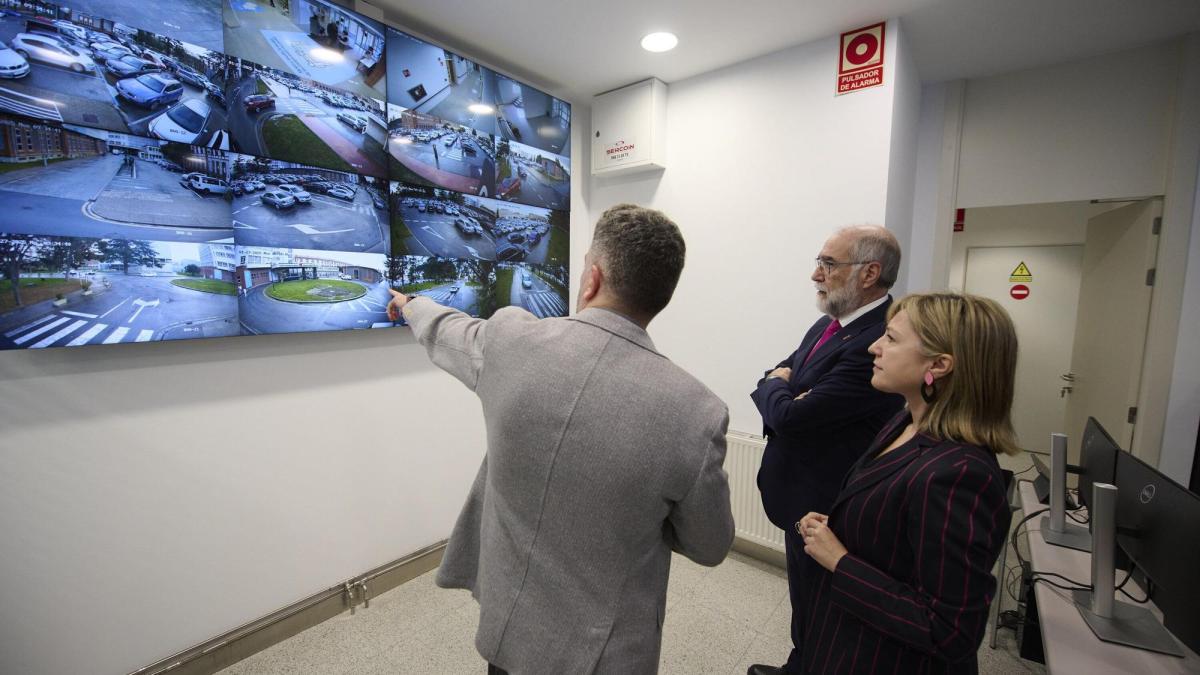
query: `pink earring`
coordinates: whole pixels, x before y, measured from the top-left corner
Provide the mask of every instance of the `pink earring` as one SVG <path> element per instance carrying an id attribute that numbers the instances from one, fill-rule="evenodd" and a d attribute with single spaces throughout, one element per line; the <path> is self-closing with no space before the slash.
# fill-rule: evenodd
<path id="1" fill-rule="evenodd" d="M 938 393 L 934 383 L 934 378 L 931 372 L 927 371 L 924 375 L 924 386 L 922 386 L 920 392 L 923 399 L 927 404 L 931 404 L 936 398 Z"/>

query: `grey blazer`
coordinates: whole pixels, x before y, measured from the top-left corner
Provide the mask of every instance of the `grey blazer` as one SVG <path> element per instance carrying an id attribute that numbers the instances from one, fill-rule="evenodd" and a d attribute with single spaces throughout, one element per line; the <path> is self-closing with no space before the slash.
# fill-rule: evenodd
<path id="1" fill-rule="evenodd" d="M 732 542 L 733 526 L 727 477 L 723 465 L 728 414 L 725 404 L 697 380 L 657 352 L 646 332 L 619 314 L 590 308 L 571 318 L 538 319 L 519 308 L 503 308 L 485 322 L 419 297 L 405 307 L 405 317 L 434 362 L 476 392 L 482 403 L 489 448 L 451 535 L 436 581 L 441 587 L 470 589 L 482 610 L 475 643 L 482 657 L 513 675 L 637 674 L 657 672 L 672 549 L 705 566 L 722 562 Z"/>

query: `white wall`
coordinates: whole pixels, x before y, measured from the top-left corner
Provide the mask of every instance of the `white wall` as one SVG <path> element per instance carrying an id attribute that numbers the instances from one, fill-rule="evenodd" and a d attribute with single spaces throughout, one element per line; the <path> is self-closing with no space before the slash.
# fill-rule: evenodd
<path id="1" fill-rule="evenodd" d="M 1115 204 L 1092 204 L 1088 202 L 1066 202 L 1066 203 L 974 208 L 967 210 L 964 230 L 952 234 L 949 280 L 949 288 L 958 291 L 963 289 L 965 281 L 965 259 L 967 249 L 973 247 L 1065 245 L 1085 243 L 1087 219 L 1113 208 Z"/>
<path id="2" fill-rule="evenodd" d="M 968 81 L 967 86 L 958 185 L 958 206 L 967 207 L 1053 202 L 1163 194 L 1165 186 L 1172 99 L 1179 69 L 1177 44 L 1167 43 L 1062 65 Z"/>
<path id="3" fill-rule="evenodd" d="M 953 276 L 938 269 L 937 255 L 951 244 L 941 227 L 955 207 L 982 207 L 1086 200 L 1096 198 L 1165 195 L 1157 277 L 1149 324 L 1137 429 L 1132 446 L 1138 455 L 1156 463 L 1177 480 L 1187 481 L 1180 468 L 1191 465 L 1200 400 L 1192 385 L 1200 376 L 1200 353 L 1176 346 L 1195 342 L 1194 325 L 1180 320 L 1184 304 L 1184 279 L 1200 261 L 1189 253 L 1200 148 L 1200 34 L 1082 61 L 926 88 L 945 93 L 944 108 L 930 102 L 922 107 L 914 213 L 933 214 L 934 227 L 915 224 L 911 250 L 933 249 L 930 285 L 953 284 Z M 914 258 L 909 273 L 919 275 Z M 942 156 L 934 172 L 932 157 Z M 966 90 L 960 99 L 955 90 Z"/>
<path id="4" fill-rule="evenodd" d="M 921 95 L 913 172 L 912 226 L 904 255 L 904 272 L 902 276 L 906 290 L 916 292 L 942 287 L 943 283 L 946 256 L 935 244 L 936 229 L 939 225 L 939 206 L 938 183 L 941 178 L 940 167 L 942 159 L 947 87 L 945 83 L 924 86 Z M 917 241 L 922 245 L 913 245 Z"/>
<path id="5" fill-rule="evenodd" d="M 899 20 L 889 25 L 893 32 L 888 38 L 897 48 L 892 55 L 894 96 L 892 112 L 886 209 L 884 224 L 899 240 L 905 254 L 909 254 L 914 222 L 914 192 L 917 164 L 917 140 L 921 106 L 922 89 L 918 73 L 909 48 L 908 39 Z M 903 259 L 899 275 L 892 292 L 898 297 L 904 295 L 909 284 Z"/>
<path id="6" fill-rule="evenodd" d="M 748 397 L 761 373 L 791 353 L 818 315 L 810 276 L 814 259 L 826 237 L 840 225 L 885 221 L 897 70 L 908 62 L 897 58 L 896 22 L 890 22 L 885 86 L 842 96 L 833 96 L 839 43 L 833 36 L 669 85 L 667 107 L 667 167 L 664 172 L 592 180 L 586 206 L 593 224 L 605 208 L 624 201 L 660 208 L 680 225 L 688 245 L 687 264 L 672 304 L 648 328 L 659 350 L 710 386 L 731 407 L 731 429 L 761 433 L 761 419 Z"/>
<path id="7" fill-rule="evenodd" d="M 129 672 L 284 606 L 359 573 L 446 538 L 482 454 L 483 429 L 477 399 L 461 385 L 431 366 L 407 330 L 259 337 L 0 353 L 0 536 L 4 541 L 0 572 L 0 673 Z"/>
<path id="8" fill-rule="evenodd" d="M 0 674 L 129 673 L 366 571 L 447 538 L 484 452 L 485 433 L 477 397 L 432 365 L 406 328 L 44 350 L 0 351 L 0 661 Z M 580 265 L 590 235 L 583 197 L 588 187 L 578 174 L 572 178 L 572 265 Z M 574 105 L 572 139 L 578 166 L 590 166 L 587 106 Z"/>
<path id="9" fill-rule="evenodd" d="M 1184 40 L 1177 99 L 1177 115 L 1174 121 L 1173 159 L 1168 177 L 1168 196 L 1164 205 L 1164 246 L 1168 249 L 1165 257 L 1160 248 L 1160 269 L 1165 258 L 1168 269 L 1185 280 L 1177 289 L 1179 293 L 1178 304 L 1168 297 L 1160 314 L 1177 320 L 1174 354 L 1163 352 L 1165 364 L 1171 370 L 1169 395 L 1150 404 L 1165 411 L 1160 469 L 1180 483 L 1189 484 L 1195 453 L 1197 428 L 1200 417 L 1200 344 L 1195 329 L 1200 325 L 1200 33 L 1194 33 Z M 1185 258 L 1186 271 L 1182 271 L 1175 258 Z M 1180 310 L 1171 317 L 1170 312 L 1176 305 Z M 1190 184 L 1192 188 L 1190 199 L 1186 189 Z M 1152 314 L 1151 322 L 1159 318 Z"/>

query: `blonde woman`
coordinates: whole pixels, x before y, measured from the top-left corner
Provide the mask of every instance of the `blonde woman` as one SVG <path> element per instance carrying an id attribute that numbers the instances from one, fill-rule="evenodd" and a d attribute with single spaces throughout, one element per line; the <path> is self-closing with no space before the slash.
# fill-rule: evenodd
<path id="1" fill-rule="evenodd" d="M 887 330 L 868 350 L 874 356 L 873 387 L 905 396 L 907 407 L 883 429 L 868 451 L 849 472 L 829 514 L 810 513 L 795 524 L 809 554 L 824 570 L 810 579 L 803 663 L 806 673 L 978 673 L 976 653 L 984 635 L 987 611 L 997 586 L 991 570 L 1005 542 L 1011 517 L 996 453 L 1017 451 L 1010 419 L 1017 351 L 1016 335 L 1008 314 L 994 301 L 970 295 L 933 293 L 907 296 L 890 307 Z"/>

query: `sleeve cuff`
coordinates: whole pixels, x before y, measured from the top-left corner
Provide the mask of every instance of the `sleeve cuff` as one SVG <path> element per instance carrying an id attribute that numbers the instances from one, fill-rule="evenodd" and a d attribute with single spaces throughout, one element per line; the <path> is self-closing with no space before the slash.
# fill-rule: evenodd
<path id="1" fill-rule="evenodd" d="M 831 596 L 834 602 L 845 607 L 857 605 L 856 600 L 890 593 L 886 589 L 895 583 L 893 579 L 862 559 L 848 552 L 838 562 L 832 576 L 832 590 L 837 591 L 836 595 Z"/>

